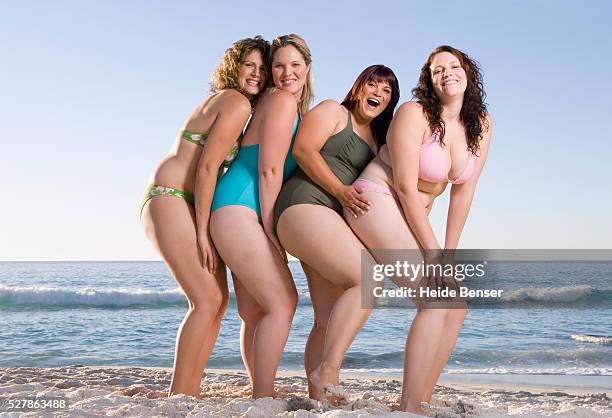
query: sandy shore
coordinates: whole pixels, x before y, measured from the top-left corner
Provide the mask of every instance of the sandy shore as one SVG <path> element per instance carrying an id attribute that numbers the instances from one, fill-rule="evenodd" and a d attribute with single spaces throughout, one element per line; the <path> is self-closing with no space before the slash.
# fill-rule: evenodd
<path id="1" fill-rule="evenodd" d="M 277 416 L 303 418 L 312 417 L 326 417 L 330 418 L 380 416 L 397 417 L 414 416 L 397 411 L 402 384 L 392 376 L 369 374 L 343 374 L 343 387 L 350 397 L 339 406 L 308 399 L 305 376 L 298 372 L 279 372 L 277 380 L 278 399 L 267 398 L 256 400 L 249 399 L 250 388 L 245 373 L 234 370 L 209 370 L 202 384 L 202 400 L 185 396 L 165 397 L 170 380 L 170 370 L 165 368 L 68 366 L 57 368 L 0 368 L 0 416 L 57 416 L 61 417 L 110 416 L 231 417 L 264 417 Z M 431 417 L 497 417 L 504 416 L 539 417 L 545 415 L 569 417 L 591 417 L 612 416 L 612 402 L 608 391 L 585 388 L 554 388 L 533 384 L 528 387 L 500 382 L 482 382 L 454 376 L 446 376 L 437 387 L 429 411 Z M 68 409 L 49 411 L 40 409 L 28 412 L 10 411 L 6 401 L 37 397 L 60 397 L 69 401 Z"/>

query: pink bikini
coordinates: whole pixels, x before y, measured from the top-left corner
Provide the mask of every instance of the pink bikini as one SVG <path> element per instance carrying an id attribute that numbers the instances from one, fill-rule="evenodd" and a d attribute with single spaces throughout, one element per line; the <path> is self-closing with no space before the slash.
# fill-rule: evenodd
<path id="1" fill-rule="evenodd" d="M 435 131 L 421 146 L 419 165 L 419 178 L 426 181 L 435 183 L 446 182 L 454 184 L 461 184 L 470 179 L 474 172 L 475 168 L 475 156 L 470 152 L 466 166 L 461 174 L 456 179 L 452 180 L 448 177 L 450 168 L 450 164 L 447 160 L 446 153 L 440 143 L 439 132 Z M 364 178 L 359 178 L 352 184 L 359 187 L 364 191 L 381 193 L 389 195 L 397 198 L 396 193 L 389 187 Z"/>
<path id="2" fill-rule="evenodd" d="M 435 183 L 444 182 L 449 182 L 455 184 L 461 184 L 466 182 L 473 174 L 475 167 L 475 160 L 474 156 L 470 151 L 466 166 L 461 174 L 454 180 L 449 179 L 448 175 L 450 168 L 450 162 L 447 161 L 446 154 L 440 141 L 438 131 L 435 131 L 421 146 L 419 165 L 419 178 L 426 181 Z"/>

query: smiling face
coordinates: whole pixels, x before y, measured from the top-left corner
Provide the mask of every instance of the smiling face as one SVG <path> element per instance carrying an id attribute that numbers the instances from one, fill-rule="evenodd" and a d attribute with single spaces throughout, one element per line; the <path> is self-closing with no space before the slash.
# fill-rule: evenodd
<path id="1" fill-rule="evenodd" d="M 261 51 L 255 49 L 248 53 L 238 68 L 238 75 L 237 79 L 238 85 L 242 91 L 251 96 L 253 96 L 259 93 L 263 87 L 266 81 L 266 71 Z"/>
<path id="2" fill-rule="evenodd" d="M 389 103 L 393 92 L 391 87 L 386 81 L 377 81 L 370 79 L 362 87 L 357 100 L 357 105 L 355 110 L 361 114 L 365 119 L 374 119 L 383 112 Z"/>
<path id="3" fill-rule="evenodd" d="M 433 88 L 437 96 L 442 100 L 445 98 L 450 98 L 463 95 L 467 87 L 467 75 L 461 64 L 460 60 L 456 56 L 449 52 L 439 52 L 431 59 L 430 71 Z"/>
<path id="4" fill-rule="evenodd" d="M 289 92 L 299 100 L 311 66 L 307 65 L 301 53 L 294 46 L 288 45 L 278 49 L 275 53 L 272 60 L 272 76 L 274 84 L 277 88 L 285 90 Z"/>

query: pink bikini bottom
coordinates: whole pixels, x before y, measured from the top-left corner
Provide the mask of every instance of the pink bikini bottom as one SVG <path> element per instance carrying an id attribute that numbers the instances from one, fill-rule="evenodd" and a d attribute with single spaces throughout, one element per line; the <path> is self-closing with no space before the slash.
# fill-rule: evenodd
<path id="1" fill-rule="evenodd" d="M 354 186 L 360 187 L 364 192 L 373 192 L 385 194 L 393 197 L 397 199 L 397 196 L 394 190 L 385 185 L 382 185 L 373 181 L 361 178 L 357 178 L 353 183 L 353 187 Z"/>

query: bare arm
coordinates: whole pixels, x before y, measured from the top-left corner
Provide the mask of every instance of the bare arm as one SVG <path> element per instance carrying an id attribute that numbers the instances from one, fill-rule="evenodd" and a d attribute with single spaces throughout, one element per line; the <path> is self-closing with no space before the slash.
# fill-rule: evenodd
<path id="1" fill-rule="evenodd" d="M 344 128 L 347 117 L 339 104 L 332 100 L 325 100 L 312 109 L 303 119 L 294 144 L 293 154 L 299 166 L 313 181 L 335 197 L 354 215 L 354 211 L 367 210 L 367 203 L 354 196 L 355 202 L 349 203 L 347 194 L 351 194 L 352 186 L 343 184 L 333 172 L 319 152 L 329 138 L 337 129 L 339 124 Z M 353 194 L 358 195 L 357 191 Z"/>
<path id="2" fill-rule="evenodd" d="M 476 166 L 473 176 L 466 182 L 462 184 L 453 184 L 451 190 L 450 200 L 448 213 L 444 248 L 453 250 L 457 248 L 462 231 L 468 216 L 476 186 L 488 154 L 492 132 L 492 122 L 487 115 L 488 129 L 484 134 L 483 138 L 480 144 L 480 154 L 476 159 Z"/>
<path id="3" fill-rule="evenodd" d="M 426 210 L 418 190 L 418 179 L 420 149 L 423 136 L 427 128 L 427 124 L 420 105 L 414 102 L 407 102 L 402 105 L 396 113 L 389 128 L 387 139 L 393 174 L 394 186 L 397 193 L 406 219 L 422 249 L 439 250 L 440 246 L 429 221 Z"/>
<path id="4" fill-rule="evenodd" d="M 273 220 L 274 207 L 282 185 L 285 160 L 290 147 L 294 125 L 297 114 L 297 104 L 295 98 L 285 91 L 276 90 L 267 97 L 259 110 L 264 112 L 259 127 L 259 197 L 264 229 L 270 238 L 274 241 Z"/>
<path id="5" fill-rule="evenodd" d="M 211 253 L 207 253 L 207 248 L 211 246 L 209 237 L 208 228 L 211 206 L 216 186 L 219 169 L 222 163 L 240 134 L 251 112 L 251 107 L 247 98 L 234 91 L 221 92 L 217 105 L 220 110 L 209 133 L 198 163 L 195 186 L 195 209 L 198 240 L 203 257 L 203 263 L 212 273 L 216 268 L 216 257 Z"/>

